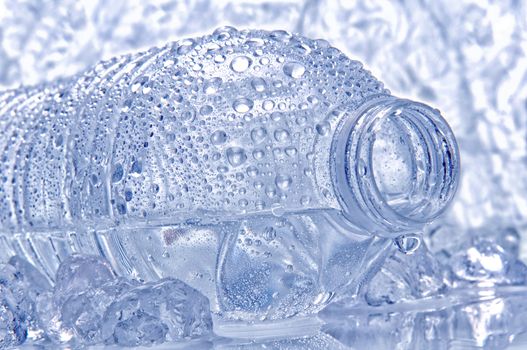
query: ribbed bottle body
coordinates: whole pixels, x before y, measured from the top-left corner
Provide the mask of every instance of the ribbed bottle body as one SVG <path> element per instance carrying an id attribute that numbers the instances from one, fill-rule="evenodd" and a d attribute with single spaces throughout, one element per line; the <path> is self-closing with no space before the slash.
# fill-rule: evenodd
<path id="1" fill-rule="evenodd" d="M 318 311 L 339 293 L 355 297 L 369 277 L 381 264 L 393 245 L 391 239 L 403 233 L 417 230 L 441 213 L 455 193 L 459 171 L 458 152 L 453 135 L 438 111 L 414 102 L 395 98 L 368 72 L 324 41 L 307 39 L 284 32 L 245 31 L 223 28 L 208 36 L 176 42 L 165 47 L 102 62 L 86 73 L 52 84 L 3 92 L 0 99 L 0 262 L 12 255 L 23 255 L 51 277 L 62 259 L 75 252 L 105 255 L 117 273 L 146 279 L 175 276 L 209 297 L 213 311 L 241 319 L 281 318 Z"/>
<path id="2" fill-rule="evenodd" d="M 197 218 L 235 216 L 267 212 L 275 213 L 339 207 L 328 164 L 335 127 L 342 115 L 336 112 L 339 106 L 357 107 L 370 97 L 387 93 L 383 86 L 361 67 L 360 63 L 351 60 L 323 41 L 315 41 L 281 32 L 223 30 L 202 38 L 185 40 L 157 49 L 100 63 L 92 70 L 59 83 L 6 92 L 2 96 L 0 149 L 2 156 L 0 167 L 0 228 L 10 232 L 88 225 L 111 225 L 115 222 L 157 220 L 182 221 Z"/>

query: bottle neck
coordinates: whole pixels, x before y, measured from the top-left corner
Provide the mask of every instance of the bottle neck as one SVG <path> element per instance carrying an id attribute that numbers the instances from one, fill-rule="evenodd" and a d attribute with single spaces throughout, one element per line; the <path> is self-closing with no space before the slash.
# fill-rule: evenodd
<path id="1" fill-rule="evenodd" d="M 459 175 L 459 154 L 454 136 L 448 125 L 439 112 L 423 104 L 390 96 L 378 96 L 362 104 L 359 108 L 348 111 L 338 126 L 333 139 L 331 149 L 332 158 L 331 169 L 334 189 L 344 213 L 350 221 L 372 233 L 387 237 L 395 237 L 404 232 L 418 230 L 443 212 L 452 199 L 456 191 Z"/>

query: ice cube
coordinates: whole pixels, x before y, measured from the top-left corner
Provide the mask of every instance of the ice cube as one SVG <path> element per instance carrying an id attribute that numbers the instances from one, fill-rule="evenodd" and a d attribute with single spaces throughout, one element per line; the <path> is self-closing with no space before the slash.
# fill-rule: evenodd
<path id="1" fill-rule="evenodd" d="M 365 299 L 369 305 L 378 306 L 385 303 L 392 304 L 400 301 L 420 298 L 438 294 L 446 290 L 447 286 L 446 279 L 446 270 L 432 254 L 428 250 L 423 242 L 413 254 L 408 255 L 403 253 L 398 249 L 393 248 L 393 253 L 388 257 L 381 268 L 368 284 L 365 295 Z"/>
<path id="2" fill-rule="evenodd" d="M 60 338 L 61 333 L 68 332 L 74 335 L 73 342 L 85 345 L 93 345 L 105 341 L 102 330 L 104 313 L 109 305 L 122 294 L 137 285 L 138 283 L 121 278 L 116 278 L 97 288 L 89 289 L 85 292 L 78 294 L 72 294 L 59 309 L 55 309 L 60 320 L 60 327 L 55 338 Z"/>
<path id="3" fill-rule="evenodd" d="M 82 293 L 88 290 L 97 288 L 115 279 L 115 276 L 108 262 L 101 257 L 89 255 L 73 255 L 69 257 L 60 265 L 56 275 L 56 281 L 54 293 L 54 302 L 59 306 L 63 304 L 72 295 Z"/>
<path id="4" fill-rule="evenodd" d="M 207 336 L 211 333 L 212 323 L 208 299 L 191 287 L 176 279 L 166 278 L 158 281 L 145 284 L 134 288 L 122 295 L 107 308 L 103 321 L 103 336 L 106 340 L 113 338 L 117 345 L 126 346 L 149 345 L 167 340 L 176 341 Z"/>
<path id="5" fill-rule="evenodd" d="M 41 273 L 31 264 L 27 261 L 19 256 L 14 256 L 10 258 L 8 263 L 15 268 L 17 272 L 20 276 L 24 283 L 26 290 L 30 293 L 33 298 L 44 292 L 51 290 L 52 286 L 49 280 Z"/>
<path id="6" fill-rule="evenodd" d="M 453 273 L 458 280 L 487 284 L 488 285 L 498 284 L 507 285 L 524 285 L 527 279 L 527 266 L 499 244 L 487 238 L 478 237 L 462 247 L 451 257 L 450 262 Z"/>
<path id="7" fill-rule="evenodd" d="M 7 286 L 0 281 L 0 349 L 8 348 L 22 344 L 27 339 L 28 325 L 25 310 L 19 306 L 21 306 L 19 302 Z"/>
<path id="8" fill-rule="evenodd" d="M 140 310 L 138 312 L 133 314 L 125 320 L 120 322 L 115 326 L 114 333 L 114 341 L 121 346 L 128 346 L 130 347 L 142 345 L 149 345 L 161 343 L 165 341 L 169 329 L 167 325 L 158 318 L 145 313 Z"/>

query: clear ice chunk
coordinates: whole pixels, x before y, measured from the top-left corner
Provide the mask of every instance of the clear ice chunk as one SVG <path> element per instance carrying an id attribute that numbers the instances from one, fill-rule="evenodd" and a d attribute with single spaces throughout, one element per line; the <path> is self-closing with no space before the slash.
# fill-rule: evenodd
<path id="1" fill-rule="evenodd" d="M 117 345 L 131 347 L 158 344 L 165 342 L 168 331 L 168 326 L 159 319 L 141 311 L 138 311 L 117 324 L 114 329 L 113 339 Z"/>
<path id="2" fill-rule="evenodd" d="M 24 282 L 24 288 L 27 293 L 34 299 L 43 293 L 50 291 L 52 288 L 50 281 L 30 263 L 19 256 L 14 256 L 9 259 L 8 264 L 14 267 L 20 277 Z"/>
<path id="3" fill-rule="evenodd" d="M 56 343 L 69 343 L 87 345 L 101 344 L 106 341 L 102 330 L 104 314 L 110 304 L 123 293 L 137 285 L 137 282 L 129 281 L 122 278 L 117 278 L 95 288 L 91 288 L 79 293 L 70 294 L 62 305 L 55 305 L 51 308 L 44 309 L 49 314 L 41 317 L 46 319 L 47 330 L 47 335 L 53 339 Z M 47 303 L 53 302 L 48 299 Z"/>
<path id="4" fill-rule="evenodd" d="M 461 247 L 459 251 L 451 257 L 450 262 L 453 273 L 458 279 L 483 284 L 492 285 L 496 284 L 507 285 L 525 285 L 527 280 L 527 266 L 521 261 L 507 251 L 500 245 L 493 241 L 485 238 L 478 237 L 468 244 Z"/>
<path id="5" fill-rule="evenodd" d="M 179 280 L 169 278 L 138 286 L 126 292 L 117 298 L 107 309 L 105 313 L 102 326 L 104 338 L 113 340 L 118 345 L 127 346 L 150 345 L 167 341 L 178 341 L 209 336 L 212 331 L 212 322 L 209 303 L 207 299 L 197 291 Z"/>
<path id="6" fill-rule="evenodd" d="M 366 288 L 365 299 L 368 304 L 373 306 L 377 306 L 438 295 L 445 292 L 449 284 L 448 277 L 446 270 L 442 265 L 428 250 L 422 243 L 416 251 L 408 255 L 403 253 L 398 249 L 393 249 L 392 253 L 386 260 L 380 269 L 368 283 Z"/>
<path id="7" fill-rule="evenodd" d="M 10 348 L 24 343 L 32 331 L 34 340 L 45 338 L 54 343 L 81 346 L 100 344 L 117 344 L 121 346 L 133 346 L 158 344 L 169 340 L 174 342 L 212 336 L 212 321 L 208 299 L 192 288 L 177 279 L 165 279 L 155 282 L 143 284 L 113 276 L 107 262 L 100 257 L 75 255 L 64 261 L 59 268 L 56 278 L 57 283 L 52 293 L 49 281 L 27 262 L 18 257 L 12 258 L 9 265 L 0 265 L 0 348 Z"/>
<path id="8" fill-rule="evenodd" d="M 99 288 L 105 284 L 114 280 L 115 276 L 108 262 L 99 256 L 83 255 L 72 255 L 63 262 L 57 271 L 53 297 L 54 303 L 58 306 L 62 306 L 71 296 L 75 296 L 80 293 L 84 293 L 90 290 Z"/>
<path id="9" fill-rule="evenodd" d="M 18 298 L 9 288 L 6 283 L 4 283 L 3 277 L 0 277 L 0 349 L 14 347 L 23 343 L 27 339 L 28 327 L 27 312 L 30 311 L 24 309 L 23 301 Z"/>
<path id="10" fill-rule="evenodd" d="M 8 264 L 0 264 L 0 348 L 7 348 L 22 344 L 28 338 L 34 341 L 42 339 L 43 335 L 42 328 L 43 324 L 37 312 L 36 300 L 50 291 L 51 287 L 50 283 L 33 265 L 19 257 L 15 256 L 10 259 Z"/>
<path id="11" fill-rule="evenodd" d="M 493 225 L 485 228 L 460 231 L 460 229 L 450 225 L 441 224 L 430 228 L 427 233 L 429 245 L 431 250 L 437 258 L 451 273 L 454 285 L 459 286 L 469 283 L 484 285 L 525 285 L 527 281 L 527 266 L 519 257 L 519 244 L 520 236 L 514 227 Z"/>
<path id="12" fill-rule="evenodd" d="M 326 322 L 322 327 L 323 332 L 331 336 L 342 344 L 352 349 L 359 349 L 371 347 L 377 349 L 406 349 L 410 350 L 431 349 L 487 349 L 492 350 L 515 349 L 523 349 L 526 343 L 524 338 L 527 305 L 525 301 L 525 288 L 518 290 L 510 290 L 497 288 L 492 290 L 464 289 L 453 295 L 422 300 L 417 300 L 381 307 L 358 305 L 348 307 L 340 305 L 331 306 L 318 315 Z"/>

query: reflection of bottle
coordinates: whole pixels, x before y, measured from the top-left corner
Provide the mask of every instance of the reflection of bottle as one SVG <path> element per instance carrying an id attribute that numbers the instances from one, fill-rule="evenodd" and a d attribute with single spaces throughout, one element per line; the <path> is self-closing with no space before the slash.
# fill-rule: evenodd
<path id="1" fill-rule="evenodd" d="M 418 229 L 441 212 L 454 194 L 458 177 L 458 153 L 453 135 L 438 112 L 420 104 L 392 97 L 358 62 L 352 61 L 323 41 L 315 41 L 281 32 L 241 31 L 223 27 L 210 36 L 177 42 L 162 48 L 101 63 L 91 71 L 59 84 L 3 93 L 2 102 L 0 221 L 4 236 L 2 254 L 24 253 L 50 271 L 57 265 L 56 258 L 76 250 L 104 253 L 118 269 L 146 277 L 173 275 L 206 292 L 214 305 L 216 294 L 231 301 L 217 301 L 229 310 L 258 311 L 286 295 L 286 276 L 295 275 L 297 261 L 305 261 L 309 288 L 300 293 L 318 294 L 319 290 L 312 283 L 327 265 L 352 256 L 358 267 L 372 252 L 367 249 L 374 242 Z M 239 279 L 248 272 L 242 267 L 252 265 L 251 256 L 269 261 L 258 266 L 264 277 L 286 264 L 278 286 L 261 285 L 271 294 L 265 303 L 246 290 L 257 281 Z M 332 255 L 352 241 L 370 242 L 352 245 L 339 259 Z M 238 254 L 239 266 L 226 267 L 233 254 Z M 225 293 L 238 296 L 229 300 Z"/>

